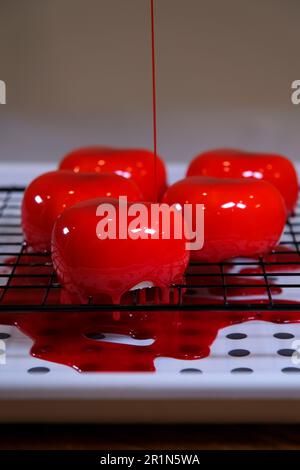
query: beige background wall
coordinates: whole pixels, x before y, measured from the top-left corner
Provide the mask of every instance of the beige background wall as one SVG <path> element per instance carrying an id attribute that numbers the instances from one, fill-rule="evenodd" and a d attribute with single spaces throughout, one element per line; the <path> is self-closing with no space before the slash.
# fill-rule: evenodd
<path id="1" fill-rule="evenodd" d="M 150 57 L 149 0 L 0 0 L 0 78 L 7 83 L 7 105 L 0 105 L 0 160 L 39 160 L 43 161 L 56 160 L 71 148 L 81 145 L 96 144 L 152 147 Z M 290 86 L 292 81 L 300 78 L 299 46 L 300 42 L 300 0 L 156 0 L 157 61 L 159 152 L 169 160 L 186 161 L 196 153 L 207 148 L 228 145 L 260 150 L 278 151 L 300 160 L 300 106 L 292 106 L 290 98 Z"/>

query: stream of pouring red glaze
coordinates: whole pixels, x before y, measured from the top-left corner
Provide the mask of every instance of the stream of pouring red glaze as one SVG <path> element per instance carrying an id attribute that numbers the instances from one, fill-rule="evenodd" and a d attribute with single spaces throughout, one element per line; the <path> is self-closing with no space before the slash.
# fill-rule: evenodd
<path id="1" fill-rule="evenodd" d="M 151 51 L 152 83 L 152 109 L 153 131 L 153 140 L 154 162 L 154 200 L 157 200 L 158 195 L 157 178 L 157 120 L 156 97 L 156 70 L 155 47 L 155 24 L 154 13 L 155 15 L 154 8 L 154 0 L 150 0 L 150 9 L 151 31 Z"/>
<path id="2" fill-rule="evenodd" d="M 0 324 L 15 325 L 34 341 L 30 352 L 34 357 L 69 366 L 81 372 L 155 372 L 155 359 L 159 357 L 167 357 L 192 360 L 202 358 L 209 355 L 211 345 L 222 328 L 238 323 L 254 320 L 262 320 L 277 323 L 295 323 L 300 321 L 300 304 L 299 312 L 283 311 L 243 311 L 138 311 L 114 312 L 110 311 L 88 312 L 62 312 L 12 313 L 0 314 Z M 17 289 L 8 289 L 2 300 L 2 304 L 39 305 L 43 299 L 51 270 L 51 265 L 47 266 L 17 267 L 14 273 L 29 277 L 13 278 L 10 285 Z M 217 305 L 223 302 L 223 297 L 213 287 L 206 297 L 200 288 L 193 288 L 194 277 L 190 287 L 183 296 L 183 303 L 188 304 L 215 303 L 217 310 Z M 230 277 L 230 283 L 234 285 L 231 301 L 238 295 L 237 302 L 246 304 L 249 296 L 255 296 L 257 303 L 263 302 L 259 290 L 264 288 L 241 287 L 246 283 L 238 274 Z M 219 285 L 219 280 L 214 277 L 204 278 L 196 275 L 212 272 L 219 267 L 208 267 L 191 266 L 188 271 L 203 283 L 213 283 L 212 279 Z M 143 345 L 134 345 L 115 343 L 108 337 L 112 334 L 139 339 L 151 339 L 153 344 Z M 140 297 L 140 302 L 155 302 L 155 289 L 146 289 Z M 47 305 L 59 304 L 59 289 L 53 289 L 47 299 Z M 33 259 L 23 254 L 21 262 L 26 264 Z M 46 263 L 45 257 L 35 257 L 35 263 Z M 47 276 L 38 279 L 29 276 L 36 273 Z M 20 288 L 24 284 L 36 286 L 33 288 Z M 251 283 L 260 285 L 259 281 L 250 279 Z M 14 264 L 16 260 L 11 258 L 7 263 Z M 274 285 L 275 294 L 281 291 Z M 123 301 L 130 304 L 130 296 Z M 291 253 L 289 260 L 294 259 Z M 291 266 L 285 266 L 286 271 Z M 278 298 L 279 303 L 284 301 Z"/>

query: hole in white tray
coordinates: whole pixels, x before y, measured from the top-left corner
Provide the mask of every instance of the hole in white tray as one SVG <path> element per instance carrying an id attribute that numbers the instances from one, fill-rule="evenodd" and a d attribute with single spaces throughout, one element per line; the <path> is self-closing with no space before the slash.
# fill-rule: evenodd
<path id="1" fill-rule="evenodd" d="M 90 333 L 86 333 L 85 336 L 89 339 L 97 340 L 101 340 L 105 338 L 105 335 L 101 333 L 96 332 L 92 332 Z"/>
<path id="2" fill-rule="evenodd" d="M 231 333 L 226 336 L 228 339 L 235 340 L 239 340 L 247 338 L 247 335 L 243 333 Z"/>
<path id="3" fill-rule="evenodd" d="M 295 350 L 294 349 L 290 349 L 286 348 L 287 349 L 281 349 L 277 351 L 277 355 L 278 354 L 285 357 L 290 357 L 294 354 Z"/>
<path id="4" fill-rule="evenodd" d="M 203 372 L 199 369 L 195 368 L 186 368 L 184 369 L 183 369 L 179 372 L 182 373 L 199 373 L 197 374 L 201 373 L 200 374 Z"/>
<path id="5" fill-rule="evenodd" d="M 28 370 L 27 372 L 31 374 L 45 374 L 50 372 L 50 369 L 46 367 L 33 367 L 29 369 Z"/>
<path id="6" fill-rule="evenodd" d="M 242 368 L 236 368 L 231 370 L 231 373 L 253 373 L 253 369 L 245 367 L 240 367 Z"/>
<path id="7" fill-rule="evenodd" d="M 6 333 L 0 332 L 0 340 L 2 340 L 10 338 L 10 334 Z"/>
<path id="8" fill-rule="evenodd" d="M 283 340 L 287 339 L 291 339 L 295 337 L 293 334 L 285 332 L 277 332 L 279 333 L 275 333 L 273 336 L 278 339 L 283 339 Z"/>
<path id="9" fill-rule="evenodd" d="M 283 368 L 282 371 L 284 373 L 300 373 L 300 368 L 294 367 L 285 367 L 287 368 Z"/>
<path id="10" fill-rule="evenodd" d="M 230 351 L 229 350 L 228 354 L 233 357 L 241 357 L 248 356 L 250 353 L 250 351 L 245 349 L 235 349 Z"/>

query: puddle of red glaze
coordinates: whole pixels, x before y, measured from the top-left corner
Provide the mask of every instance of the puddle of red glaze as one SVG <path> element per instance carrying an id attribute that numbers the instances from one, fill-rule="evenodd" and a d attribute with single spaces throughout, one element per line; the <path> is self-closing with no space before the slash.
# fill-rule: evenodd
<path id="1" fill-rule="evenodd" d="M 15 325 L 33 340 L 31 354 L 38 358 L 66 365 L 83 372 L 140 372 L 155 371 L 154 360 L 159 357 L 167 357 L 192 360 L 209 356 L 211 346 L 221 328 L 237 323 L 254 320 L 261 320 L 278 323 L 292 323 L 300 321 L 300 303 L 299 312 L 281 311 L 200 311 L 134 311 L 70 312 L 4 313 L 0 313 L 0 324 Z M 12 279 L 11 285 L 15 289 L 8 289 L 1 302 L 3 304 L 36 305 L 40 303 L 45 294 L 45 288 L 49 281 L 49 277 L 31 277 L 32 274 L 51 274 L 51 266 L 39 266 L 16 267 L 14 274 L 21 274 L 26 277 Z M 255 279 L 244 279 L 238 275 L 229 277 L 227 282 L 233 285 L 231 294 L 232 300 L 236 296 L 244 298 L 235 301 L 246 304 L 248 296 L 255 296 L 257 303 L 264 302 L 266 293 L 262 282 Z M 192 285 L 195 281 L 194 277 L 183 297 L 183 303 L 198 305 L 208 303 L 217 305 L 223 302 L 223 294 L 219 293 L 217 285 L 210 288 L 206 295 Z M 145 339 L 152 340 L 152 344 L 140 345 L 120 344 L 112 341 L 111 334 L 134 338 L 138 340 Z M 145 303 L 156 303 L 159 295 L 155 289 L 149 289 L 140 294 L 138 299 Z M 53 289 L 46 300 L 48 305 L 59 303 L 59 289 Z M 212 284 L 213 277 L 198 277 L 197 282 Z M 32 262 L 33 257 L 24 255 L 19 262 L 26 263 Z M 48 259 L 35 257 L 34 262 L 44 264 Z M 208 271 L 206 266 L 198 272 L 215 272 L 213 267 Z M 130 303 L 132 297 L 124 296 L 123 303 Z M 271 287 L 279 295 L 280 289 L 275 285 Z M 35 288 L 19 288 L 26 284 Z M 192 271 L 197 274 L 197 269 L 192 267 Z M 278 298 L 278 303 L 287 301 Z M 260 286 L 252 288 L 251 283 Z M 15 260 L 9 259 L 12 266 Z M 243 289 L 246 280 L 248 287 Z"/>
<path id="2" fill-rule="evenodd" d="M 155 371 L 154 360 L 159 357 L 169 357 L 179 359 L 199 359 L 209 355 L 211 345 L 215 339 L 220 329 L 233 324 L 253 320 L 261 320 L 278 323 L 300 322 L 300 312 L 266 312 L 188 311 L 172 312 L 164 311 L 127 313 L 122 312 L 116 317 L 114 312 L 105 312 L 96 313 L 80 312 L 76 313 L 58 313 L 0 314 L 0 324 L 13 324 L 32 339 L 34 343 L 30 353 L 35 357 L 49 361 L 66 365 L 83 372 L 139 372 Z M 153 339 L 153 344 L 144 346 L 113 343 L 108 337 L 112 334 L 123 335 L 138 339 Z"/>
<path id="3" fill-rule="evenodd" d="M 267 273 L 276 273 L 274 272 L 282 273 L 287 272 L 300 271 L 300 256 L 295 250 L 288 247 L 284 245 L 276 246 L 275 253 L 271 253 L 264 256 L 265 269 Z M 258 266 L 251 266 L 241 269 L 240 274 L 263 274 L 261 266 L 257 265 Z M 275 264 L 268 264 L 270 263 L 277 263 Z"/>

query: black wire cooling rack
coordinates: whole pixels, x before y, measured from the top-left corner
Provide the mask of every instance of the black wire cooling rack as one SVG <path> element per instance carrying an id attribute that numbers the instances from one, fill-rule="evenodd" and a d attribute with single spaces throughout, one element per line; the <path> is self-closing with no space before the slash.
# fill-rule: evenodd
<path id="1" fill-rule="evenodd" d="M 0 312 L 73 311 L 122 310 L 231 310 L 300 310 L 300 212 L 296 212 L 287 222 L 282 240 L 276 250 L 266 256 L 251 260 L 241 259 L 218 263 L 191 263 L 186 273 L 184 283 L 171 286 L 166 296 L 162 296 L 158 288 L 154 288 L 135 291 L 126 294 L 119 305 L 105 304 L 94 304 L 92 297 L 87 305 L 66 305 L 59 302 L 61 287 L 54 272 L 49 253 L 28 253 L 23 238 L 20 220 L 20 209 L 24 188 L 10 187 L 1 187 L 0 192 Z"/>

